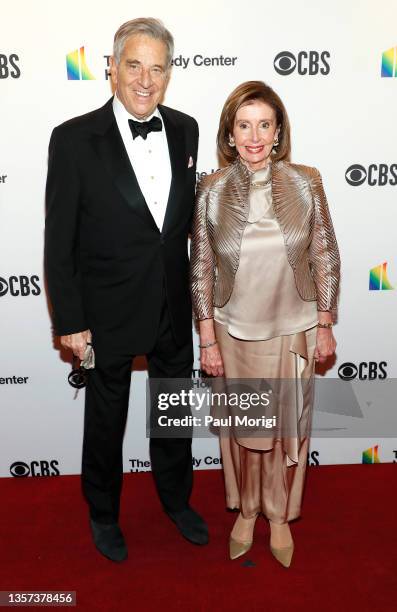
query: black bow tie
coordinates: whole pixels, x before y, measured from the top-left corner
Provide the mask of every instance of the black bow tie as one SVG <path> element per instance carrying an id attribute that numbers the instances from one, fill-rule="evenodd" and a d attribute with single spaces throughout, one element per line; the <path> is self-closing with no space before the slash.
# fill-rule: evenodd
<path id="1" fill-rule="evenodd" d="M 141 122 L 130 119 L 128 121 L 131 132 L 134 139 L 139 136 L 146 140 L 148 133 L 154 131 L 162 131 L 162 122 L 160 118 L 154 115 L 149 121 L 145 121 Z"/>

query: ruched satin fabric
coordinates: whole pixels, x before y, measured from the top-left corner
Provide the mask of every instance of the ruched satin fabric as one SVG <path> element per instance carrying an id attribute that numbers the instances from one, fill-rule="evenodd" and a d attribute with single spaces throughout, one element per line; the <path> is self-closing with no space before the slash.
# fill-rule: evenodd
<path id="1" fill-rule="evenodd" d="M 235 276 L 232 294 L 227 303 L 221 308 L 215 307 L 214 317 L 217 322 L 226 325 L 230 334 L 240 339 L 251 340 L 263 340 L 278 336 L 295 333 L 315 326 L 318 320 L 316 301 L 305 301 L 300 297 L 295 284 L 293 271 L 288 261 L 283 236 L 273 211 L 271 184 L 271 163 L 267 167 L 250 174 L 251 188 L 249 196 L 249 212 L 241 243 L 239 265 Z"/>
<path id="2" fill-rule="evenodd" d="M 283 235 L 288 261 L 293 271 L 297 290 L 303 300 L 316 301 L 318 311 L 332 311 L 336 317 L 337 298 L 340 274 L 340 261 L 337 243 L 320 174 L 315 168 L 280 161 L 273 163 L 271 185 L 274 214 Z M 241 243 L 249 212 L 250 172 L 238 158 L 233 164 L 202 179 L 198 186 L 192 234 L 191 259 L 191 289 L 195 315 L 198 320 L 214 317 L 214 306 L 223 307 L 230 298 L 239 264 Z"/>

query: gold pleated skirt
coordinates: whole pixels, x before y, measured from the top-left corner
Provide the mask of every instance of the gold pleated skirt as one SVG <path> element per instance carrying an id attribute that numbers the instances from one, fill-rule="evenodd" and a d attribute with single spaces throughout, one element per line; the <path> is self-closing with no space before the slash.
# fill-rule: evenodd
<path id="1" fill-rule="evenodd" d="M 300 514 L 309 446 L 310 428 L 313 399 L 314 369 L 314 354 L 316 339 L 316 327 L 290 335 L 281 336 L 262 341 L 248 341 L 235 338 L 228 333 L 226 326 L 215 322 L 215 331 L 223 359 L 226 379 L 288 379 L 288 388 L 294 387 L 282 409 L 282 421 L 288 424 L 288 432 L 294 431 L 294 435 L 278 437 L 237 437 L 231 432 L 227 435 L 221 434 L 220 442 L 225 484 L 226 504 L 228 508 L 240 510 L 244 518 L 251 518 L 262 512 L 271 522 L 282 523 L 298 518 Z"/>

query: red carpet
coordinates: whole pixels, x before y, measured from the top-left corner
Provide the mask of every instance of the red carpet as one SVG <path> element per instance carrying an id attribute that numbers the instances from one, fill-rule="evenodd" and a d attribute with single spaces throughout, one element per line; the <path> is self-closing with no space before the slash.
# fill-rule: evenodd
<path id="1" fill-rule="evenodd" d="M 121 522 L 129 547 L 129 560 L 122 564 L 114 564 L 99 555 L 91 542 L 87 521 L 86 507 L 81 498 L 79 477 L 1 479 L 0 540 L 0 590 L 73 590 L 77 592 L 77 609 L 99 611 L 212 611 L 259 610 L 282 611 L 353 610 L 386 612 L 397 607 L 397 534 L 396 523 L 397 491 L 396 484 L 397 466 L 393 464 L 309 467 L 302 519 L 291 524 L 296 549 L 291 568 L 285 571 L 268 553 L 268 529 L 263 519 L 257 523 L 255 544 L 247 556 L 233 562 L 227 559 L 227 540 L 236 515 L 224 511 L 222 471 L 196 472 L 193 505 L 206 519 L 210 528 L 210 544 L 206 547 L 196 547 L 184 541 L 161 510 L 154 491 L 151 475 L 147 473 L 130 474 L 125 477 Z M 247 558 L 253 563 L 245 567 Z"/>

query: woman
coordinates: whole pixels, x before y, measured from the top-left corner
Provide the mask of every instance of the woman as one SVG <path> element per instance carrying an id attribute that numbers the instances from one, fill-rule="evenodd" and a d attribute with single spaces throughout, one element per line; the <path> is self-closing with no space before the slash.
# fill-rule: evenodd
<path id="1" fill-rule="evenodd" d="M 334 353 L 336 345 L 332 330 L 335 318 L 340 265 L 338 248 L 319 172 L 314 168 L 290 163 L 290 127 L 285 107 L 277 94 L 262 81 L 250 81 L 240 85 L 229 96 L 222 111 L 217 140 L 218 152 L 225 168 L 203 179 L 198 187 L 192 241 L 191 268 L 192 295 L 195 315 L 199 322 L 201 368 L 210 375 L 229 378 L 292 379 L 301 394 L 291 393 L 287 420 L 295 420 L 296 437 L 221 437 L 221 449 L 223 461 L 227 506 L 241 510 L 230 535 L 229 552 L 232 559 L 239 557 L 251 548 L 256 517 L 262 513 L 270 522 L 270 549 L 276 559 L 286 567 L 290 565 L 294 546 L 288 522 L 299 516 L 308 450 L 312 393 L 302 391 L 304 381 L 312 383 L 315 361 L 323 362 Z"/>

